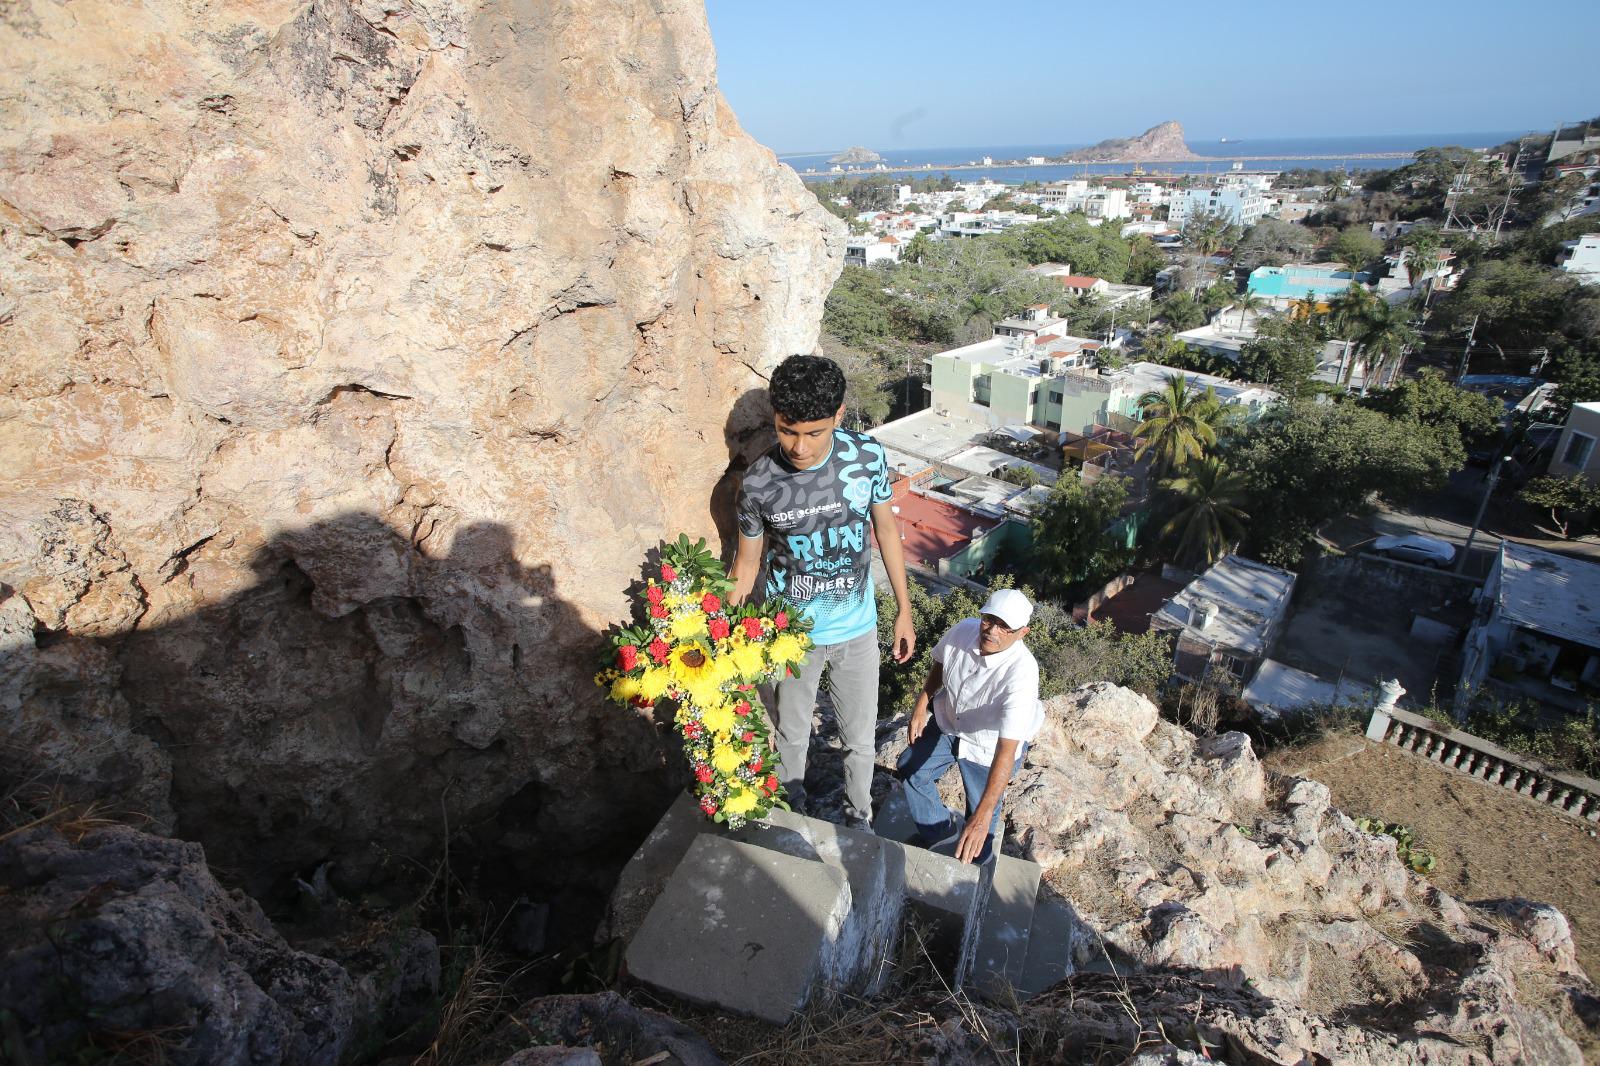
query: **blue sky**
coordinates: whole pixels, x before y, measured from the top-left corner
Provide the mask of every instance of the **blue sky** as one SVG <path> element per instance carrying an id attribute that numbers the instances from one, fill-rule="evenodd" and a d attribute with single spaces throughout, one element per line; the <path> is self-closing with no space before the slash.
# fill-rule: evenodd
<path id="1" fill-rule="evenodd" d="M 706 0 L 723 90 L 748 132 L 779 152 L 837 149 L 854 143 L 884 149 L 948 146 L 1077 143 L 1133 134 L 1166 119 L 1178 119 L 1192 139 L 1532 130 L 1600 113 L 1599 4 L 1594 0 L 1529 0 L 1521 4 L 1478 0 L 1394 0 L 1381 4 L 1225 2 L 1084 3 L 1079 0 L 803 0 Z"/>

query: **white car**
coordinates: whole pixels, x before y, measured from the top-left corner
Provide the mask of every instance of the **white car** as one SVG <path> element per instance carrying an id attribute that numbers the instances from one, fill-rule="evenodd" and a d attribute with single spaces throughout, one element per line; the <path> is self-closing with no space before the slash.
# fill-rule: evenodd
<path id="1" fill-rule="evenodd" d="M 1416 534 L 1401 535 L 1387 535 L 1378 537 L 1371 544 L 1377 553 L 1389 558 L 1413 563 L 1438 567 L 1448 566 L 1455 558 L 1456 548 L 1448 542 Z"/>

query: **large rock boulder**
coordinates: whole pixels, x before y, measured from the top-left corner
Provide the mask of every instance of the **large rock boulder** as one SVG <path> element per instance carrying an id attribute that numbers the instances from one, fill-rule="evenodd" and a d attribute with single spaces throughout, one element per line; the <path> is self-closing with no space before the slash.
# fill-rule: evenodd
<path id="1" fill-rule="evenodd" d="M 68 833 L 43 825 L 0 838 L 0 1001 L 5 1004 L 20 1061 L 66 1061 L 74 1049 L 124 1050 L 148 1059 L 203 1064 L 338 1064 L 387 1014 L 408 1015 L 437 990 L 440 960 L 432 938 L 417 930 L 396 935 L 370 952 L 370 970 L 355 973 L 328 958 L 295 950 L 276 932 L 252 899 L 217 885 L 199 845 L 157 837 L 120 825 Z"/>
<path id="2" fill-rule="evenodd" d="M 513 849 L 568 855 L 634 842 L 666 803 L 654 724 L 601 703 L 589 677 L 597 631 L 626 612 L 625 591 L 646 549 L 678 530 L 714 535 L 713 490 L 759 429 L 761 373 L 787 353 L 813 349 L 823 299 L 838 269 L 842 229 L 773 155 L 743 134 L 718 91 L 702 6 L 591 0 L 528 5 L 497 0 L 227 0 L 209 4 L 34 1 L 0 6 L 0 275 L 0 713 L 7 739 L 82 793 L 113 794 L 247 874 L 280 875 L 336 855 L 335 881 L 361 882 L 386 855 L 420 855 L 462 824 Z M 539 873 L 569 876 L 583 863 L 539 864 Z"/>
<path id="3" fill-rule="evenodd" d="M 1069 946 L 1080 970 L 1111 968 L 1140 975 L 1123 984 L 1081 972 L 1061 994 L 1029 1004 L 1022 1017 L 1072 1048 L 1134 1040 L 1139 1026 L 1176 1025 L 1183 1010 L 1206 1041 L 1241 1050 L 1241 1061 L 1433 1062 L 1580 1063 L 1583 1057 L 1558 1018 L 1578 1026 L 1575 1004 L 1588 1002 L 1593 989 L 1577 964 L 1569 927 L 1554 908 L 1511 900 L 1470 908 L 1434 888 L 1399 862 L 1393 838 L 1363 832 L 1330 802 L 1329 789 L 1314 780 L 1268 779 L 1246 736 L 1233 733 L 1202 739 L 1160 718 L 1149 700 L 1113 685 L 1097 683 L 1047 702 L 1045 725 L 1006 795 L 1008 845 L 1047 868 L 1046 883 L 1073 912 L 1081 935 Z M 899 742 L 886 732 L 878 763 L 888 766 Z M 1085 1011 L 1098 989 L 1107 993 L 1102 1018 Z M 1132 1031 L 1120 1005 L 1129 1002 L 1138 1015 Z"/>

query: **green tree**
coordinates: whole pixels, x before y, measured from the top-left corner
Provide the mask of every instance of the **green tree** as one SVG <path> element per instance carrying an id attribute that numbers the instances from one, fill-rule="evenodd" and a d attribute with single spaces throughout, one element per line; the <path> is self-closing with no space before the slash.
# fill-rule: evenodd
<path id="1" fill-rule="evenodd" d="M 870 347 L 891 336 L 895 332 L 894 316 L 895 300 L 884 292 L 883 279 L 879 273 L 864 267 L 846 266 L 824 303 L 823 330 L 844 345 L 859 348 Z"/>
<path id="2" fill-rule="evenodd" d="M 929 251 L 933 243 L 929 238 L 926 233 L 919 230 L 909 241 L 902 253 L 901 260 L 912 264 L 921 263 Z"/>
<path id="3" fill-rule="evenodd" d="M 1358 283 L 1352 283 L 1349 287 L 1334 297 L 1330 303 L 1330 312 L 1326 319 L 1334 335 L 1345 342 L 1344 353 L 1341 359 L 1342 367 L 1341 380 L 1347 384 L 1351 379 L 1357 359 L 1357 340 L 1377 299 L 1368 289 Z"/>
<path id="4" fill-rule="evenodd" d="M 1099 586 L 1130 564 L 1134 553 L 1110 533 L 1128 496 L 1125 479 L 1107 475 L 1085 488 L 1079 479 L 1068 474 L 1062 477 L 1053 488 L 1048 499 L 1033 516 L 1033 550 L 1028 566 L 1042 593 L 1067 602 L 1081 588 Z"/>
<path id="5" fill-rule="evenodd" d="M 1574 532 L 1581 533 L 1591 522 L 1600 507 L 1600 488 L 1581 474 L 1564 477 L 1546 476 L 1533 479 L 1520 493 L 1520 498 L 1531 505 L 1548 510 L 1553 524 L 1562 538 L 1567 538 Z"/>
<path id="6" fill-rule="evenodd" d="M 1154 472 L 1159 477 L 1205 455 L 1217 443 L 1217 427 L 1221 419 L 1222 405 L 1210 386 L 1202 393 L 1191 389 L 1185 374 L 1170 374 L 1162 388 L 1145 394 L 1137 401 L 1143 421 L 1135 431 L 1137 458 L 1152 454 Z"/>
<path id="7" fill-rule="evenodd" d="M 1460 443 L 1473 442 L 1487 438 L 1499 430 L 1502 405 L 1492 398 L 1456 387 L 1437 369 L 1425 368 L 1418 377 L 1400 381 L 1391 387 L 1373 392 L 1359 401 L 1362 406 L 1395 418 L 1444 430 Z"/>
<path id="8" fill-rule="evenodd" d="M 1196 328 L 1206 322 L 1206 312 L 1191 292 L 1184 290 L 1169 293 L 1156 303 L 1158 317 L 1165 321 L 1175 331 L 1182 331 Z"/>
<path id="9" fill-rule="evenodd" d="M 1408 231 L 1405 240 L 1406 257 L 1405 262 L 1408 284 L 1415 287 L 1420 279 L 1427 275 L 1428 279 L 1425 295 L 1431 294 L 1433 273 L 1437 268 L 1442 247 L 1441 235 L 1438 230 L 1432 227 L 1417 226 Z"/>
<path id="10" fill-rule="evenodd" d="M 1233 307 L 1237 315 L 1237 325 L 1240 330 L 1244 329 L 1247 317 L 1251 314 L 1259 312 L 1268 306 L 1267 300 L 1253 292 L 1247 290 L 1233 296 Z"/>
<path id="11" fill-rule="evenodd" d="M 1349 269 L 1353 275 L 1363 271 L 1383 254 L 1383 242 L 1364 227 L 1352 226 L 1343 230 L 1330 242 L 1329 254 L 1332 259 Z"/>
<path id="12" fill-rule="evenodd" d="M 1233 263 L 1235 267 L 1248 272 L 1262 266 L 1280 266 L 1291 262 L 1302 261 L 1314 251 L 1317 244 L 1316 234 L 1302 226 L 1271 218 L 1262 220 L 1245 232 L 1234 248 Z"/>
<path id="13" fill-rule="evenodd" d="M 1301 401 L 1269 412 L 1252 424 L 1230 451 L 1230 464 L 1250 483 L 1250 551 L 1266 561 L 1279 565 L 1296 565 L 1320 528 L 1330 519 L 1367 508 L 1375 495 L 1400 503 L 1418 494 L 1439 489 L 1463 461 L 1460 452 L 1446 449 L 1444 436 L 1434 428 L 1394 418 L 1352 403 L 1329 405 Z"/>
<path id="14" fill-rule="evenodd" d="M 1312 390 L 1312 382 L 1318 367 L 1318 358 L 1324 343 L 1319 326 L 1312 320 L 1287 316 L 1272 316 L 1261 321 L 1254 337 L 1242 346 L 1239 362 L 1240 372 L 1246 379 L 1270 385 L 1290 399 L 1308 395 Z"/>
<path id="15" fill-rule="evenodd" d="M 1024 487 L 1030 487 L 1040 483 L 1040 478 L 1033 466 L 1027 463 L 1019 463 L 1005 467 L 995 475 L 998 480 Z"/>
<path id="16" fill-rule="evenodd" d="M 1129 242 L 1129 257 L 1126 275 L 1126 279 L 1130 284 L 1153 285 L 1157 274 L 1168 265 L 1167 258 L 1148 235 L 1137 234 Z"/>
<path id="17" fill-rule="evenodd" d="M 1557 420 L 1564 421 L 1570 411 L 1573 404 L 1600 401 L 1600 356 L 1590 352 L 1569 350 L 1558 356 L 1552 365 L 1551 380 L 1557 383 L 1554 414 Z"/>
<path id="18" fill-rule="evenodd" d="M 1232 472 L 1217 458 L 1208 458 L 1189 464 L 1181 475 L 1164 481 L 1161 486 L 1175 501 L 1178 510 L 1162 529 L 1162 537 L 1175 541 L 1175 561 L 1197 570 L 1204 570 L 1243 539 L 1249 514 L 1242 507 L 1249 494 L 1248 482 L 1242 475 Z"/>
<path id="19" fill-rule="evenodd" d="M 1399 372 L 1408 351 L 1419 342 L 1420 338 L 1411 320 L 1411 312 L 1406 306 L 1391 304 L 1381 300 L 1374 300 L 1356 329 L 1354 340 L 1368 370 L 1364 382 L 1369 388 L 1375 380 L 1391 384 Z"/>

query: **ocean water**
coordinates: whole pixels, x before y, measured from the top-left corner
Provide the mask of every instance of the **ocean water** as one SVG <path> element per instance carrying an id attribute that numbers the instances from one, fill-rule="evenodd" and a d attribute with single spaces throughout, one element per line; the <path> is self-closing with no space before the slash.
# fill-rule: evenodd
<path id="1" fill-rule="evenodd" d="M 1189 148 L 1204 159 L 1183 163 L 1143 164 L 1148 174 L 1197 174 L 1226 172 L 1239 159 L 1246 170 L 1281 170 L 1299 167 L 1366 169 L 1392 168 L 1408 162 L 1414 152 L 1429 146 L 1452 145 L 1479 148 L 1500 144 L 1527 131 L 1299 138 L 1231 138 L 1227 141 L 1188 139 Z M 945 168 L 976 162 L 987 156 L 997 160 L 1058 156 L 1087 144 L 1040 144 L 1003 146 L 893 149 L 867 145 L 882 155 L 886 164 L 913 176 L 943 174 Z M 1001 167 L 974 167 L 950 172 L 958 180 L 978 180 L 984 177 L 1014 185 L 1029 181 L 1056 181 L 1089 176 L 1128 173 L 1133 164 L 1112 163 Z M 828 159 L 844 149 L 823 152 L 779 155 L 779 159 L 801 173 L 808 181 L 830 178 Z M 1353 158 L 1349 156 L 1379 156 L 1383 158 Z"/>

